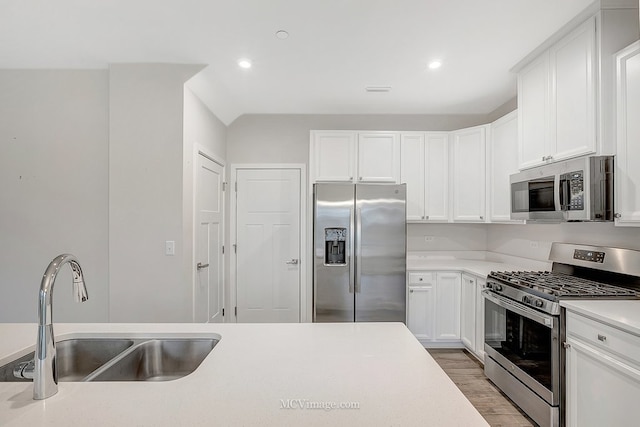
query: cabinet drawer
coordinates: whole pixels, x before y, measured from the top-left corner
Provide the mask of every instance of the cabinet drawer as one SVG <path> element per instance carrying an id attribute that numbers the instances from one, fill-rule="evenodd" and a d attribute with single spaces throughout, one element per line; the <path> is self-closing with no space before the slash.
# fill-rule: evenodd
<path id="1" fill-rule="evenodd" d="M 567 311 L 567 322 L 566 331 L 568 339 L 577 338 L 583 341 L 628 360 L 639 366 L 640 366 L 640 337 L 624 331 L 580 315 Z"/>
<path id="2" fill-rule="evenodd" d="M 431 272 L 418 272 L 414 273 L 409 273 L 409 285 L 433 284 L 435 281 L 435 273 Z"/>

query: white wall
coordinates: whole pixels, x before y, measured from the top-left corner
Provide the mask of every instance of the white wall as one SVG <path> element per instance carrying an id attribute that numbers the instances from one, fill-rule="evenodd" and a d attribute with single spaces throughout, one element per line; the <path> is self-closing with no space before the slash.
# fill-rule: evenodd
<path id="1" fill-rule="evenodd" d="M 108 320 L 108 170 L 106 161 L 108 154 L 108 74 L 106 70 L 0 70 L 0 221 L 0 322 L 37 322 L 38 291 L 44 270 L 55 256 L 68 252 L 77 256 L 85 274 L 89 300 L 78 305 L 72 299 L 70 270 L 66 267 L 59 273 L 54 292 L 54 321 L 91 321 L 100 322 Z"/>
<path id="2" fill-rule="evenodd" d="M 195 273 L 194 246 L 193 242 L 194 230 L 194 204 L 195 200 L 194 187 L 194 165 L 196 150 L 202 149 L 207 155 L 224 164 L 226 157 L 226 150 L 227 128 L 205 105 L 191 90 L 185 87 L 184 96 L 184 126 L 183 149 L 183 230 L 184 253 L 183 270 L 185 283 L 193 283 Z M 193 297 L 193 288 L 190 296 Z"/>
<path id="3" fill-rule="evenodd" d="M 184 264 L 185 243 L 183 239 L 183 126 L 184 82 L 201 69 L 199 65 L 151 64 L 120 64 L 110 66 L 109 77 L 109 222 L 110 322 L 183 322 L 191 320 L 191 283 L 185 283 Z M 165 241 L 175 241 L 175 256 L 165 256 Z"/>

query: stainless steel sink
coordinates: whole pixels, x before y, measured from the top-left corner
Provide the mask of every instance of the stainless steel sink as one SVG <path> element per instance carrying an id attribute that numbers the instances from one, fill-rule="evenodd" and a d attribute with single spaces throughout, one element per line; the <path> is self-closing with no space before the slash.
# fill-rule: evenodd
<path id="1" fill-rule="evenodd" d="M 140 344 L 93 375 L 90 381 L 168 381 L 183 377 L 193 372 L 216 345 L 217 340 L 213 339 L 154 339 Z"/>
<path id="2" fill-rule="evenodd" d="M 132 346 L 135 342 L 130 339 L 71 339 L 59 341 L 56 345 L 57 368 L 59 381 L 83 381 L 87 376 L 106 363 Z M 29 379 L 17 378 L 13 375 L 13 368 L 23 362 L 34 360 L 34 352 L 31 353 L 0 367 L 0 381 L 33 381 Z"/>
<path id="3" fill-rule="evenodd" d="M 79 338 L 59 341 L 56 345 L 58 381 L 166 381 L 176 379 L 192 373 L 220 340 L 212 338 Z M 15 381 L 33 381 L 29 379 L 16 378 L 13 373 L 14 368 L 22 362 L 33 360 L 34 356 L 33 352 L 0 367 L 0 382 Z"/>

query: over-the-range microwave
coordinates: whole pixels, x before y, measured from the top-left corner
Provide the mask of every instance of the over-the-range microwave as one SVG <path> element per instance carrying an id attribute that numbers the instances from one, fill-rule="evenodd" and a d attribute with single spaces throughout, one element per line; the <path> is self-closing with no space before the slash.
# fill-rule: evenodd
<path id="1" fill-rule="evenodd" d="M 612 221 L 614 217 L 613 209 L 614 179 L 614 156 L 593 156 L 574 159 L 532 168 L 510 176 L 511 192 L 511 218 L 531 222 L 595 221 Z"/>

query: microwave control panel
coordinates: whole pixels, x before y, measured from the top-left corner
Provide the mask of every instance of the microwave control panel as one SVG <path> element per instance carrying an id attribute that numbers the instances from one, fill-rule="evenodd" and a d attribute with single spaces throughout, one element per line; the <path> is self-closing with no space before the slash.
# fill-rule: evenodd
<path id="1" fill-rule="evenodd" d="M 584 180 L 583 171 L 576 171 L 568 174 L 569 190 L 569 201 L 568 210 L 584 210 Z"/>

